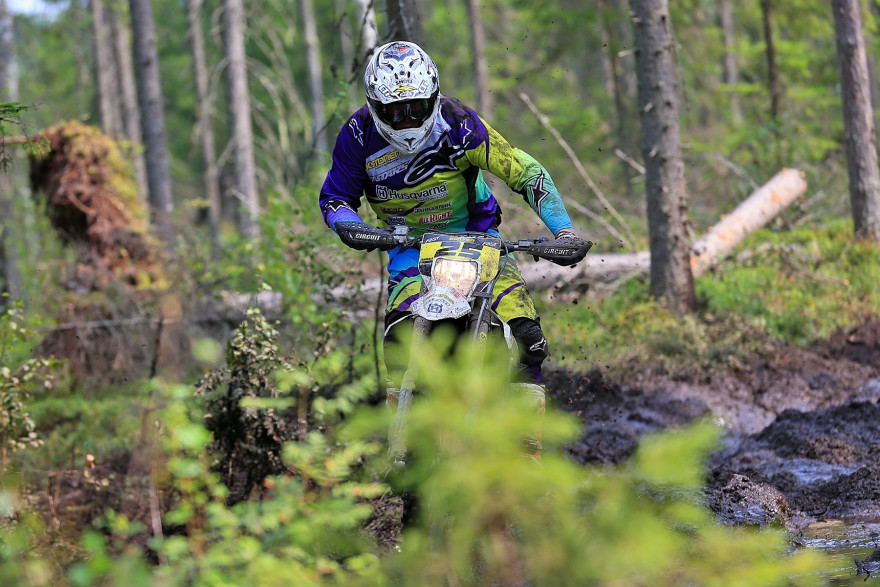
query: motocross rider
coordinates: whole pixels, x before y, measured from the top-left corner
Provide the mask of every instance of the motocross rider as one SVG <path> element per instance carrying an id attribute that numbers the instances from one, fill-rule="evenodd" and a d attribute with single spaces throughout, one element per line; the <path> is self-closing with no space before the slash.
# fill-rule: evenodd
<path id="1" fill-rule="evenodd" d="M 397 41 L 376 49 L 363 74 L 367 103 L 351 115 L 337 136 L 331 166 L 320 193 L 320 207 L 325 221 L 332 230 L 339 221 L 364 222 L 357 212 L 363 195 L 383 226 L 391 216 L 404 216 L 412 236 L 432 232 L 478 231 L 495 233 L 501 221 L 501 208 L 481 174 L 484 169 L 506 182 L 535 211 L 556 239 L 578 239 L 559 193 L 546 169 L 527 153 L 513 146 L 475 112 L 456 98 L 440 93 L 438 71 L 432 59 L 415 43 Z M 539 318 L 519 270 L 511 259 L 496 284 L 491 308 L 509 324 L 521 350 L 521 381 L 543 406 L 542 363 L 548 355 L 548 345 L 541 328 Z M 421 280 L 418 268 L 419 251 L 414 248 L 397 248 L 389 251 L 388 266 L 389 277 L 384 342 L 391 400 L 408 362 L 406 357 L 392 351 L 394 341 L 400 339 L 400 328 L 412 327 L 410 305 L 418 298 Z"/>

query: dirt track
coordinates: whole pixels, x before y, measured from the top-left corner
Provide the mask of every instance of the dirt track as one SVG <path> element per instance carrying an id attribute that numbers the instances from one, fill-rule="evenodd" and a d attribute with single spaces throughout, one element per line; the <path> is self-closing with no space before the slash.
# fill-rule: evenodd
<path id="1" fill-rule="evenodd" d="M 644 434 L 682 425 L 707 414 L 726 429 L 724 448 L 712 456 L 707 472 L 707 498 L 711 508 L 726 523 L 764 524 L 776 519 L 795 532 L 818 520 L 838 519 L 853 523 L 880 520 L 880 320 L 873 320 L 836 335 L 809 350 L 776 346 L 770 355 L 736 371 L 718 373 L 686 372 L 673 377 L 641 374 L 622 384 L 605 381 L 600 373 L 551 373 L 548 383 L 557 405 L 582 417 L 586 423 L 581 439 L 569 448 L 572 456 L 581 463 L 617 464 L 629 457 Z"/>

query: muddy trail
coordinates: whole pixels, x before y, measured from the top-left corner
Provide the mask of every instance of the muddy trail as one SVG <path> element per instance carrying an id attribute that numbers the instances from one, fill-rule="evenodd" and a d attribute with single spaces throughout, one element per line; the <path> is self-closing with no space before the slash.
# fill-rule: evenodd
<path id="1" fill-rule="evenodd" d="M 693 370 L 672 376 L 640 373 L 624 383 L 606 381 L 600 373 L 552 372 L 549 383 L 556 405 L 584 419 L 583 436 L 568 449 L 572 457 L 582 464 L 616 464 L 627 460 L 645 434 L 684 425 L 700 417 L 711 416 L 725 430 L 723 446 L 707 462 L 706 498 L 710 507 L 725 524 L 764 524 L 778 520 L 796 536 L 832 520 L 875 540 L 880 524 L 880 342 L 880 320 L 869 320 L 806 350 L 775 345 L 772 353 L 734 370 L 709 373 Z"/>

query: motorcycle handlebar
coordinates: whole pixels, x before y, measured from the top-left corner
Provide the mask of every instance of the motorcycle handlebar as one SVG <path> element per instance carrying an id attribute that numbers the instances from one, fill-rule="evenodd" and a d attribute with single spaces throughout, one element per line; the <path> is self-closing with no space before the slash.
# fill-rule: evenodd
<path id="1" fill-rule="evenodd" d="M 346 245 L 358 250 L 388 250 L 398 247 L 412 247 L 417 248 L 421 246 L 421 237 L 407 236 L 405 227 L 399 231 L 392 227 L 386 228 L 378 228 L 363 223 L 348 221 L 336 222 L 335 228 L 341 239 Z M 569 266 L 581 261 L 593 245 L 591 241 L 574 238 L 551 240 L 542 238 L 540 239 L 523 239 L 515 241 L 502 241 L 507 252 L 524 252 L 537 259 L 542 258 L 563 266 Z"/>

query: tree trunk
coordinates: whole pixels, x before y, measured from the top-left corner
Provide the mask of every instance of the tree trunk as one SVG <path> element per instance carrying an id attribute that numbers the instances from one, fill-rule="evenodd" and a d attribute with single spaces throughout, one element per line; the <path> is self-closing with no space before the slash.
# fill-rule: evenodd
<path id="1" fill-rule="evenodd" d="M 679 313 L 696 311 L 697 303 L 690 261 L 690 249 L 686 224 L 686 205 L 684 167 L 680 143 L 672 30 L 668 10 L 668 0 L 630 0 L 633 16 L 638 86 L 638 96 L 642 130 L 642 148 L 646 171 L 646 193 L 651 255 L 651 293 L 656 299 L 664 298 L 667 307 Z"/>
<path id="2" fill-rule="evenodd" d="M 9 9 L 7 0 L 0 0 L 0 101 L 17 102 L 19 98 L 18 71 L 18 61 L 15 53 L 14 30 L 14 21 L 12 13 Z"/>
<path id="3" fill-rule="evenodd" d="M 128 158 L 132 163 L 134 169 L 139 200 L 145 207 L 148 203 L 147 178 L 143 149 L 143 140 L 140 125 L 140 111 L 137 100 L 137 90 L 132 59 L 132 48 L 128 26 L 124 23 L 121 5 L 109 10 L 110 14 L 119 74 L 119 80 L 122 108 L 122 126 L 124 134 L 129 143 L 127 151 Z"/>
<path id="4" fill-rule="evenodd" d="M 90 5 L 91 9 L 93 38 L 99 106 L 102 128 L 105 133 L 115 138 L 122 136 L 122 110 L 119 100 L 120 91 L 113 48 L 108 32 L 107 19 L 107 11 L 101 0 L 91 0 Z"/>
<path id="5" fill-rule="evenodd" d="M 240 200 L 241 207 L 238 219 L 240 232 L 245 238 L 258 240 L 260 235 L 259 220 L 259 202 L 257 192 L 252 127 L 245 47 L 245 20 L 242 0 L 224 0 L 222 17 L 227 68 L 228 114 L 233 151 L 234 173 L 234 197 Z"/>
<path id="6" fill-rule="evenodd" d="M 733 0 L 718 0 L 719 22 L 722 33 L 723 46 L 722 67 L 722 81 L 729 89 L 739 82 L 738 60 L 736 50 L 736 41 L 733 14 Z M 741 125 L 743 121 L 743 115 L 740 101 L 736 91 L 728 91 L 732 119 L 735 125 Z"/>
<path id="7" fill-rule="evenodd" d="M 129 0 L 132 23 L 135 73 L 138 91 L 138 100 L 141 107 L 141 129 L 144 142 L 151 216 L 152 221 L 160 236 L 169 246 L 173 246 L 174 233 L 171 218 L 173 207 L 166 140 L 158 57 L 156 45 L 152 6 L 150 0 Z"/>
<path id="8" fill-rule="evenodd" d="M 23 288 L 17 257 L 11 236 L 16 228 L 14 221 L 11 186 L 5 165 L 0 164 L 0 218 L 2 222 L 0 226 L 0 292 L 8 294 L 12 300 L 22 300 Z M 18 102 L 18 75 L 14 41 L 13 18 L 7 4 L 7 0 L 0 0 L 0 102 Z M 0 150 L 0 162 L 5 154 Z M 0 303 L 4 307 L 7 303 Z"/>
<path id="9" fill-rule="evenodd" d="M 768 80 L 770 95 L 770 116 L 773 123 L 777 124 L 779 119 L 781 96 L 781 86 L 778 68 L 776 62 L 776 56 L 772 24 L 772 16 L 773 0 L 761 0 L 761 4 L 763 28 L 765 40 L 765 52 L 767 61 L 768 75 Z"/>
<path id="10" fill-rule="evenodd" d="M 862 33 L 861 5 L 859 0 L 832 0 L 840 74 L 851 205 L 856 238 L 866 238 L 880 245 L 880 170 L 878 166 L 875 142 L 873 113 L 870 101 L 870 90 L 864 41 Z"/>
<path id="11" fill-rule="evenodd" d="M 310 89 L 313 136 L 313 146 L 312 159 L 319 162 L 329 152 L 324 107 L 324 99 L 321 56 L 317 31 L 313 0 L 301 0 L 305 41 L 306 45 L 306 57 Z"/>
<path id="12" fill-rule="evenodd" d="M 424 31 L 418 9 L 416 0 L 386 0 L 387 24 L 388 36 L 391 41 L 410 41 L 422 47 L 424 40 Z"/>
<path id="13" fill-rule="evenodd" d="M 876 61 L 874 54 L 876 47 L 876 43 L 874 37 L 871 33 L 869 27 L 864 31 L 868 70 L 871 104 L 875 114 L 880 106 L 880 87 L 878 87 L 878 80 L 876 68 Z M 868 0 L 868 9 L 872 20 L 876 21 L 880 16 L 880 11 L 876 0 Z"/>
<path id="14" fill-rule="evenodd" d="M 364 69 L 363 65 L 367 62 L 378 45 L 378 31 L 376 20 L 373 0 L 355 0 L 358 10 L 359 34 L 360 44 L 359 49 L 356 53 L 364 60 L 358 63 L 357 69 L 360 71 Z"/>
<path id="15" fill-rule="evenodd" d="M 465 0 L 466 7 L 470 26 L 472 54 L 476 96 L 476 105 L 481 116 L 487 119 L 492 120 L 492 109 L 491 96 L 489 88 L 488 66 L 485 53 L 486 49 L 484 26 L 481 19 L 477 0 Z"/>
<path id="16" fill-rule="evenodd" d="M 342 73 L 344 82 L 348 85 L 346 92 L 349 112 L 357 109 L 359 105 L 357 89 L 360 70 L 359 62 L 355 57 L 355 53 L 351 18 L 347 11 L 348 3 L 344 0 L 334 0 L 336 13 L 338 18 L 340 43 L 344 68 Z"/>
<path id="17" fill-rule="evenodd" d="M 629 97 L 635 94 L 635 85 L 632 81 L 635 77 L 632 65 L 632 59 L 627 56 L 632 51 L 627 46 L 629 35 L 625 25 L 625 16 L 627 9 L 621 5 L 621 0 L 611 0 L 611 3 L 602 0 L 598 6 L 603 13 L 602 24 L 602 36 L 607 38 L 606 57 L 610 71 L 606 72 L 608 89 L 612 93 L 615 110 L 616 131 L 618 148 L 628 156 L 633 157 L 637 148 L 633 120 L 632 104 Z M 627 198 L 633 195 L 633 188 L 631 180 L 632 169 L 626 161 L 620 160 L 620 173 L 621 181 L 625 187 Z"/>
<path id="18" fill-rule="evenodd" d="M 196 99 L 197 131 L 200 143 L 203 168 L 203 179 L 205 191 L 209 204 L 209 222 L 212 239 L 213 252 L 215 256 L 221 251 L 221 221 L 222 205 L 219 184 L 219 176 L 216 157 L 213 128 L 211 123 L 213 108 L 209 94 L 208 72 L 206 63 L 204 39 L 202 28 L 202 0 L 187 0 L 188 31 L 192 53 L 192 60 Z"/>

